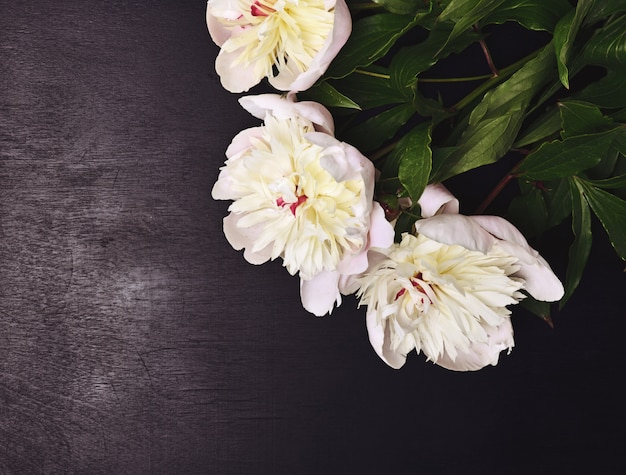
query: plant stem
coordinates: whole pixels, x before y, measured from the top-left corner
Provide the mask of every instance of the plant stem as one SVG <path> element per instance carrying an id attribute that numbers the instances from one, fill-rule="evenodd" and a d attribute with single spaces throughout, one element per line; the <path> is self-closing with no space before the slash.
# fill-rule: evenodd
<path id="1" fill-rule="evenodd" d="M 467 77 L 443 78 L 418 78 L 418 82 L 423 83 L 448 83 L 467 82 L 488 79 L 494 76 L 490 75 L 483 75 Z"/>
<path id="2" fill-rule="evenodd" d="M 379 9 L 384 7 L 380 4 L 373 2 L 365 2 L 363 3 L 359 3 L 349 4 L 349 7 L 352 12 L 357 13 L 366 10 Z"/>
<path id="3" fill-rule="evenodd" d="M 481 96 L 495 85 L 505 80 L 515 72 L 523 65 L 538 54 L 541 50 L 541 48 L 518 61 L 500 70 L 499 75 L 491 77 L 491 79 L 487 80 L 473 91 L 463 98 L 456 104 L 452 106 L 452 110 L 457 111 L 472 103 L 475 99 Z"/>
<path id="4" fill-rule="evenodd" d="M 373 72 L 359 69 L 355 69 L 354 72 L 360 74 L 368 76 L 386 79 L 391 79 L 390 75 L 386 74 L 378 73 Z"/>
<path id="5" fill-rule="evenodd" d="M 503 190 L 506 186 L 512 179 L 516 178 L 516 173 L 517 169 L 521 163 L 520 161 L 509 171 L 491 191 L 487 197 L 483 201 L 475 211 L 474 214 L 478 215 L 483 213 L 486 209 Z"/>
<path id="6" fill-rule="evenodd" d="M 372 153 L 369 157 L 372 162 L 374 162 L 389 153 L 394 149 L 398 142 L 399 141 L 395 141 L 379 149 Z"/>
<path id="7" fill-rule="evenodd" d="M 492 72 L 493 77 L 499 76 L 499 73 L 493 61 L 492 57 L 484 39 L 480 39 L 479 42 L 480 45 L 489 67 Z M 479 31 L 478 23 L 473 26 L 474 31 L 478 33 Z"/>

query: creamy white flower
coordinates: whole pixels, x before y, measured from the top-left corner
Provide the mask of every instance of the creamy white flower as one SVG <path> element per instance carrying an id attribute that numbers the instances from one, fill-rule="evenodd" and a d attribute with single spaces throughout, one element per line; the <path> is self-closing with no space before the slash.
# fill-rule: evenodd
<path id="1" fill-rule="evenodd" d="M 472 353 L 472 344 L 490 344 L 490 335 L 508 322 L 510 312 L 506 306 L 517 303 L 524 295 L 518 291 L 523 287 L 523 280 L 511 277 L 519 268 L 516 258 L 495 247 L 487 253 L 472 251 L 458 245 L 446 245 L 420 235 L 405 234 L 401 242 L 384 251 L 376 262 L 360 280 L 359 296 L 362 304 L 368 305 L 367 320 L 370 337 L 385 361 L 393 367 L 402 367 L 407 353 L 414 349 L 425 354 L 429 359 L 439 364 L 445 356 L 454 362 L 460 354 Z M 488 363 L 496 364 L 497 354 Z"/>
<path id="2" fill-rule="evenodd" d="M 324 73 L 351 33 L 351 18 L 345 0 L 209 0 L 207 4 L 207 25 L 213 41 L 221 47 L 215 66 L 224 87 L 231 92 L 245 92 L 266 77 L 276 89 L 286 91 L 300 91 L 308 89 Z"/>
<path id="3" fill-rule="evenodd" d="M 317 103 L 297 103 L 290 99 L 273 95 L 244 97 L 240 102 L 256 116 L 265 114 L 264 125 L 243 131 L 236 136 L 226 152 L 228 158 L 211 193 L 215 199 L 233 200 L 223 224 L 225 235 L 235 249 L 244 249 L 244 258 L 255 265 L 281 257 L 283 264 L 291 274 L 298 274 L 302 280 L 302 298 L 305 308 L 318 316 L 330 312 L 335 302 L 340 303 L 340 279 L 342 274 L 355 274 L 367 269 L 367 250 L 372 243 L 386 245 L 393 241 L 393 229 L 385 219 L 381 207 L 373 202 L 374 170 L 372 163 L 352 146 L 338 141 L 332 135 L 318 130 L 332 130 L 333 126 L 325 109 Z"/>
<path id="4" fill-rule="evenodd" d="M 356 281 L 361 303 L 367 305 L 367 324 L 370 341 L 381 358 L 392 367 L 399 368 L 404 364 L 407 354 L 414 348 L 439 365 L 454 370 L 477 370 L 489 364 L 497 364 L 500 351 L 514 347 L 513 332 L 507 307 L 524 298 L 523 289 L 538 300 L 555 301 L 563 296 L 563 286 L 542 257 L 530 247 L 519 231 L 504 219 L 492 216 L 469 217 L 458 214 L 458 201 L 441 185 L 430 185 L 419 200 L 424 218 L 415 223 L 415 235 L 405 234 L 401 243 L 388 248 L 371 250 L 369 270 Z"/>

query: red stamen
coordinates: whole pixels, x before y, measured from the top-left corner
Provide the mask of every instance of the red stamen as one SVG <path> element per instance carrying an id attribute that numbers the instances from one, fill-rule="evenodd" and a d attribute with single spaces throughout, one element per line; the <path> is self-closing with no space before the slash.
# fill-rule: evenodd
<path id="1" fill-rule="evenodd" d="M 275 12 L 276 11 L 267 5 L 260 2 L 262 1 L 256 0 L 251 6 L 251 14 L 254 16 L 269 16 L 270 14 Z"/>
<path id="2" fill-rule="evenodd" d="M 302 195 L 298 197 L 296 202 L 290 204 L 284 201 L 283 197 L 279 197 L 276 201 L 277 206 L 282 207 L 289 205 L 289 208 L 294 216 L 295 216 L 297 207 L 304 203 L 308 198 L 306 195 Z"/>

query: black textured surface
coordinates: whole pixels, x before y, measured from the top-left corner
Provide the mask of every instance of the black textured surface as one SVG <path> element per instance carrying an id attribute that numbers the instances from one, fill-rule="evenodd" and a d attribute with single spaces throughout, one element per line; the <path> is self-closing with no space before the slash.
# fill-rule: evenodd
<path id="1" fill-rule="evenodd" d="M 257 124 L 220 85 L 212 66 L 217 51 L 206 32 L 203 1 L 12 2 L 0 0 L 0 473 L 178 474 L 566 474 L 577 473 L 620 474 L 626 472 L 624 315 L 623 296 L 626 282 L 620 261 L 599 233 L 580 290 L 562 312 L 554 314 L 555 330 L 517 308 L 514 314 L 517 347 L 496 366 L 471 374 L 450 373 L 413 354 L 404 368 L 396 372 L 383 364 L 369 346 L 362 313 L 350 297 L 331 317 L 315 318 L 300 308 L 297 282 L 277 262 L 254 268 L 228 246 L 220 226 L 228 204 L 211 200 L 210 192 L 228 143 L 239 130 Z M 561 276 L 569 234 L 553 232 L 540 245 Z M 486 189 L 454 190 L 474 200 Z"/>

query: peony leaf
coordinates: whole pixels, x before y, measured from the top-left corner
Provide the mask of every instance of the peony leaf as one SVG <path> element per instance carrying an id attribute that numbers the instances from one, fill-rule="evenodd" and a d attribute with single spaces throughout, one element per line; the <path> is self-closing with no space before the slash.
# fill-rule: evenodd
<path id="1" fill-rule="evenodd" d="M 569 179 L 572 207 L 572 229 L 574 236 L 574 240 L 569 249 L 569 260 L 566 273 L 565 294 L 560 303 L 561 309 L 569 299 L 579 284 L 589 256 L 592 242 L 591 219 L 589 206 L 583 195 L 583 191 L 578 182 L 574 177 Z"/>
<path id="2" fill-rule="evenodd" d="M 387 10 L 392 13 L 401 14 L 413 14 L 417 13 L 420 7 L 420 3 L 413 0 L 373 0 L 373 2 L 378 4 L 382 6 Z"/>
<path id="3" fill-rule="evenodd" d="M 494 162 L 507 153 L 514 142 L 525 116 L 526 111 L 532 98 L 552 76 L 554 65 L 552 45 L 548 44 L 539 54 L 529 61 L 507 80 L 486 94 L 470 115 L 468 125 L 457 145 L 457 149 L 448 157 L 444 166 L 439 169 L 435 180 L 441 181 L 471 169 Z"/>
<path id="4" fill-rule="evenodd" d="M 533 314 L 541 318 L 552 327 L 553 325 L 552 320 L 550 316 L 550 308 L 551 306 L 549 302 L 535 300 L 532 296 L 528 295 L 520 303 L 520 305 Z"/>
<path id="5" fill-rule="evenodd" d="M 598 188 L 605 189 L 616 189 L 626 187 L 626 174 L 621 174 L 623 175 L 615 176 L 610 178 L 599 180 L 589 180 L 588 182 L 592 185 Z"/>
<path id="6" fill-rule="evenodd" d="M 432 166 L 432 152 L 430 148 L 431 138 L 431 123 L 425 123 L 417 126 L 403 137 L 398 143 L 392 155 L 399 154 L 399 164 L 398 177 L 413 202 L 417 202 L 428 183 L 429 176 Z"/>
<path id="7" fill-rule="evenodd" d="M 320 103 L 327 107 L 336 107 L 361 110 L 361 106 L 348 97 L 341 93 L 326 81 L 324 81 L 309 89 L 298 94 L 300 100 L 308 100 Z"/>
<path id="8" fill-rule="evenodd" d="M 512 147 L 519 148 L 539 142 L 544 140 L 551 136 L 555 137 L 562 127 L 561 117 L 557 108 L 550 108 L 547 112 L 534 121 L 520 136 Z"/>
<path id="9" fill-rule="evenodd" d="M 605 130 L 613 125 L 613 120 L 603 115 L 599 108 L 593 104 L 585 102 L 572 100 L 559 102 L 559 108 L 563 131 L 560 135 L 564 138 Z"/>
<path id="10" fill-rule="evenodd" d="M 596 31 L 595 35 L 588 41 L 583 50 L 583 58 L 586 63 L 590 64 L 599 65 L 622 69 L 626 69 L 626 14 L 609 23 L 604 27 Z"/>
<path id="11" fill-rule="evenodd" d="M 392 138 L 396 133 L 415 113 L 411 105 L 405 104 L 401 104 L 391 108 L 372 117 L 348 130 L 341 139 L 348 143 L 352 144 L 364 153 L 371 152 L 382 145 L 386 141 Z"/>
<path id="12" fill-rule="evenodd" d="M 378 67 L 374 68 L 370 65 L 367 72 L 362 74 L 353 73 L 344 78 L 337 80 L 333 80 L 332 84 L 337 89 L 357 103 L 365 110 L 377 107 L 402 103 L 406 102 L 406 98 L 398 91 L 393 87 L 391 81 L 385 68 Z"/>
<path id="13" fill-rule="evenodd" d="M 572 10 L 561 19 L 557 24 L 554 31 L 554 42 L 560 81 L 565 87 L 569 89 L 569 72 L 567 64 L 569 61 L 573 48 L 576 36 L 582 23 L 593 4 L 593 0 L 580 0 L 577 4 L 575 10 Z"/>
<path id="14" fill-rule="evenodd" d="M 396 41 L 416 24 L 419 16 L 407 15 L 398 15 L 390 13 L 385 13 L 369 16 L 354 22 L 351 35 L 339 54 L 331 64 L 324 78 L 342 78 L 353 72 L 357 68 L 369 65 L 386 54 Z"/>
<path id="15" fill-rule="evenodd" d="M 528 180 L 551 180 L 570 176 L 592 167 L 600 162 L 607 154 L 616 135 L 621 133 L 620 127 L 606 132 L 570 137 L 562 141 L 555 141 L 542 144 L 536 151 L 527 156 L 518 168 L 518 175 Z"/>
<path id="16" fill-rule="evenodd" d="M 570 215 L 572 211 L 572 203 L 570 186 L 568 179 L 561 179 L 556 181 L 552 181 L 544 183 L 544 188 L 543 192 L 548 212 L 548 220 L 547 227 L 550 228 L 558 225 Z"/>
<path id="17" fill-rule="evenodd" d="M 448 37 L 446 44 L 463 34 L 466 30 L 495 10 L 505 1 L 503 0 L 451 0 L 439 17 L 439 22 L 450 22 L 454 24 L 453 28 Z"/>
<path id="18" fill-rule="evenodd" d="M 626 68 L 621 69 L 608 69 L 606 76 L 588 86 L 578 93 L 572 96 L 576 99 L 592 103 L 602 108 L 610 108 L 614 109 L 619 108 L 626 107 Z"/>
<path id="19" fill-rule="evenodd" d="M 513 198 L 509 206 L 508 212 L 510 219 L 522 232 L 526 238 L 530 238 L 541 235 L 547 229 L 548 217 L 548 212 L 542 191 L 538 187 L 526 185 L 524 193 Z"/>
<path id="20" fill-rule="evenodd" d="M 527 29 L 553 32 L 556 24 L 572 8 L 567 0 L 505 0 L 499 7 L 484 18 L 481 22 L 483 25 L 490 24 L 500 24 L 510 21 L 516 21 Z"/>
<path id="21" fill-rule="evenodd" d="M 584 194 L 585 198 L 600 221 L 608 235 L 612 245 L 621 259 L 626 261 L 626 202 L 618 197 L 594 186 L 586 180 L 576 178 L 576 183 L 579 188 Z"/>
<path id="22" fill-rule="evenodd" d="M 589 11 L 587 16 L 585 19 L 585 24 L 593 24 L 610 16 L 619 13 L 626 12 L 626 2 L 623 0 L 602 0 L 594 3 L 593 8 Z"/>

